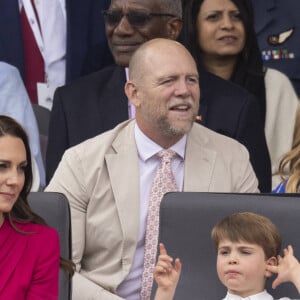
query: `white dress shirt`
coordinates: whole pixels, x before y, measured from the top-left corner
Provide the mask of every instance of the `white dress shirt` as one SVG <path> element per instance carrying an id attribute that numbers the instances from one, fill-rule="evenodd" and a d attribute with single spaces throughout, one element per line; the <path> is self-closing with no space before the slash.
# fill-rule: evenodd
<path id="1" fill-rule="evenodd" d="M 128 275 L 118 288 L 117 293 L 118 295 L 127 300 L 140 300 L 140 293 L 142 276 L 144 259 L 144 253 L 145 237 L 147 213 L 149 200 L 153 179 L 160 164 L 160 159 L 155 155 L 163 148 L 156 144 L 143 133 L 136 124 L 135 127 L 135 136 L 139 159 L 140 181 L 140 226 L 137 247 L 131 268 L 131 269 Z M 176 183 L 179 191 L 182 191 L 183 186 L 185 149 L 187 137 L 186 135 L 170 148 L 178 154 L 172 159 L 172 170 L 175 177 Z"/>
<path id="2" fill-rule="evenodd" d="M 274 299 L 265 289 L 263 292 L 253 295 L 244 298 L 237 295 L 231 294 L 228 292 L 226 296 L 223 300 L 274 300 Z M 278 299 L 280 300 L 291 300 L 290 298 L 284 297 L 282 298 Z"/>
<path id="3" fill-rule="evenodd" d="M 66 26 L 66 19 L 65 0 L 34 0 L 35 5 L 39 20 L 39 22 L 36 17 L 30 0 L 19 0 L 19 6 L 20 12 L 23 5 L 29 21 L 29 23 L 34 34 L 35 39 L 43 57 L 45 66 L 45 76 L 47 84 L 51 86 L 60 86 L 65 84 L 66 72 Z"/>

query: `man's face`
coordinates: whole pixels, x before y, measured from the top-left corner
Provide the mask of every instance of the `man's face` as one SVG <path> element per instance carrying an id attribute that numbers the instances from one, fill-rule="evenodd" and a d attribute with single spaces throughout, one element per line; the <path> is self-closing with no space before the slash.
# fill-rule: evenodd
<path id="1" fill-rule="evenodd" d="M 198 112 L 200 95 L 197 68 L 192 57 L 180 48 L 174 48 L 170 51 L 166 50 L 162 46 L 159 50 L 159 54 L 147 58 L 146 69 L 144 75 L 137 86 L 139 104 L 136 111 L 136 116 L 139 126 L 145 134 L 157 143 L 161 145 L 168 146 L 164 143 L 174 143 L 190 130 Z"/>
<path id="2" fill-rule="evenodd" d="M 169 38 L 167 31 L 167 24 L 171 17 L 155 17 L 151 18 L 142 26 L 132 26 L 125 15 L 117 25 L 112 25 L 106 22 L 106 33 L 109 45 L 115 61 L 119 66 L 128 66 L 131 57 L 134 51 L 143 43 L 151 39 L 160 37 Z M 109 9 L 110 12 L 118 12 L 123 14 L 136 12 L 149 13 L 169 13 L 161 10 L 158 0 L 112 0 Z"/>

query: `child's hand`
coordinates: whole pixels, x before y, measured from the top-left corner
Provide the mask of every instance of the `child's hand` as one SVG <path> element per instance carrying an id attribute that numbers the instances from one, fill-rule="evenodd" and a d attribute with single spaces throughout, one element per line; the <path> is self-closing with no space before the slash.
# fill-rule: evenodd
<path id="1" fill-rule="evenodd" d="M 176 258 L 174 265 L 172 264 L 173 260 L 169 255 L 168 257 L 167 251 L 164 245 L 165 244 L 159 243 L 160 254 L 158 258 L 158 261 L 154 269 L 154 277 L 157 283 L 159 288 L 166 289 L 170 288 L 175 290 L 178 282 L 181 271 L 181 264 L 180 259 Z"/>
<path id="2" fill-rule="evenodd" d="M 283 250 L 284 255 L 282 256 L 284 257 L 278 256 L 278 265 L 276 266 L 267 265 L 267 270 L 278 274 L 275 280 L 273 281 L 272 286 L 274 289 L 279 285 L 284 282 L 291 282 L 297 287 L 299 283 L 300 271 L 300 265 L 298 261 L 294 255 L 293 254 L 293 250 L 292 246 L 289 245 L 288 247 Z"/>

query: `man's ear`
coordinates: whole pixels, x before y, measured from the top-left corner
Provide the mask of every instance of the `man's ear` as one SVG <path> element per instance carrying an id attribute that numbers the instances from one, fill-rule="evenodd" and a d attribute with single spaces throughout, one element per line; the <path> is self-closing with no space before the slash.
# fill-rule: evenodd
<path id="1" fill-rule="evenodd" d="M 278 262 L 276 257 L 272 256 L 274 257 L 269 258 L 266 262 L 266 265 L 277 265 Z M 265 271 L 265 275 L 267 278 L 272 276 L 273 273 L 267 270 Z"/>
<path id="2" fill-rule="evenodd" d="M 182 27 L 182 19 L 178 17 L 174 17 L 170 19 L 167 24 L 167 34 L 169 39 L 176 40 L 178 37 L 181 31 Z"/>
<path id="3" fill-rule="evenodd" d="M 139 107 L 140 105 L 140 101 L 138 95 L 138 90 L 134 82 L 133 82 L 129 80 L 129 81 L 126 82 L 125 87 L 125 93 L 128 99 L 135 107 Z"/>

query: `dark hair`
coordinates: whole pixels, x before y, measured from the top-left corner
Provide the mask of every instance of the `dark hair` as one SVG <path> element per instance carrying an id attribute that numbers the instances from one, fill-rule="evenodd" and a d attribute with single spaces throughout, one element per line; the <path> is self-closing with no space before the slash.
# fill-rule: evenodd
<path id="1" fill-rule="evenodd" d="M 182 0 L 157 0 L 157 3 L 162 10 L 161 12 L 166 13 L 172 14 L 178 17 L 182 18 Z M 110 3 L 114 2 L 114 0 L 111 0 Z M 158 12 L 153 12 L 156 13 Z M 150 1 L 152 0 L 148 0 Z"/>
<path id="2" fill-rule="evenodd" d="M 234 3 L 240 12 L 245 32 L 245 44 L 244 48 L 240 54 L 237 64 L 231 78 L 232 81 L 243 87 L 256 96 L 257 98 L 263 121 L 265 120 L 266 102 L 264 76 L 265 73 L 256 35 L 254 27 L 253 7 L 252 6 L 251 0 L 229 0 Z M 198 39 L 197 18 L 202 4 L 204 0 L 183 0 L 183 28 L 179 39 L 190 51 L 197 62 L 198 66 L 202 66 L 201 61 L 201 53 L 202 51 L 198 43 Z"/>
<path id="3" fill-rule="evenodd" d="M 25 147 L 27 164 L 25 168 L 25 178 L 24 185 L 11 211 L 7 215 L 9 221 L 11 225 L 16 231 L 21 232 L 14 224 L 14 221 L 23 222 L 30 222 L 47 226 L 46 222 L 38 215 L 32 211 L 28 203 L 27 197 L 30 192 L 32 184 L 33 179 L 31 154 L 28 137 L 25 131 L 20 124 L 12 118 L 4 115 L 0 115 L 0 138 L 4 136 L 10 136 L 18 138 L 22 140 Z M 74 265 L 71 261 L 61 258 L 60 260 L 60 264 L 63 269 L 71 274 L 75 273 L 74 272 Z"/>
<path id="4" fill-rule="evenodd" d="M 13 207 L 11 211 L 8 215 L 10 220 L 17 220 L 35 222 L 45 224 L 40 217 L 33 213 L 29 207 L 27 200 L 27 197 L 31 189 L 32 184 L 33 180 L 31 155 L 29 143 L 27 135 L 23 128 L 12 118 L 4 115 L 0 115 L 0 138 L 7 135 L 19 138 L 22 140 L 25 147 L 27 164 L 25 168 L 25 180 L 24 185 L 16 202 Z"/>
<path id="5" fill-rule="evenodd" d="M 174 15 L 179 17 L 182 18 L 182 9 L 181 0 L 159 0 L 160 5 L 164 12 L 167 12 Z"/>

